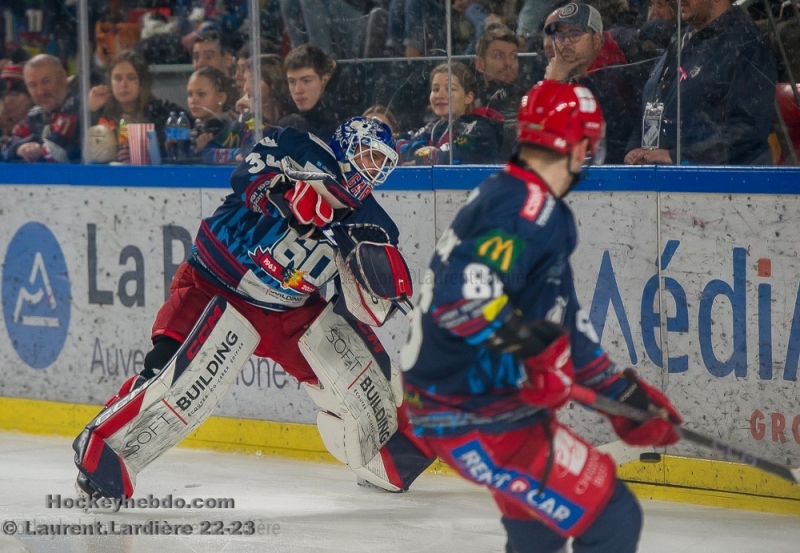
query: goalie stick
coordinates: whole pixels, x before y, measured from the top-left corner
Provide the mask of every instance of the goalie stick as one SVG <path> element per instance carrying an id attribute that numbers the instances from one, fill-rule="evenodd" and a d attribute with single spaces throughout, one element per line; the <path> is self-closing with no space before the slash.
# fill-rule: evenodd
<path id="1" fill-rule="evenodd" d="M 800 484 L 800 468 L 793 468 L 760 458 L 716 439 L 696 432 L 679 425 L 673 425 L 677 433 L 686 441 L 721 452 L 726 458 L 738 461 L 779 477 L 795 484 Z M 622 416 L 637 422 L 645 422 L 651 418 L 661 416 L 657 414 L 652 414 L 601 395 L 590 389 L 579 385 L 573 385 L 570 396 L 576 402 L 606 414 Z"/>

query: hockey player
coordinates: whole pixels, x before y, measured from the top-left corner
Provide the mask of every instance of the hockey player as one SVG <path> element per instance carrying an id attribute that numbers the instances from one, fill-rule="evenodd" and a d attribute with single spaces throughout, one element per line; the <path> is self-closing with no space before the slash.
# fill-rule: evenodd
<path id="1" fill-rule="evenodd" d="M 624 484 L 616 479 L 614 461 L 557 421 L 553 413 L 567 401 L 574 381 L 612 398 L 664 416 L 637 426 L 622 418 L 610 418 L 615 431 L 628 444 L 662 446 L 678 441 L 672 422 L 680 422 L 680 416 L 665 396 L 638 378 L 631 369 L 620 372 L 604 352 L 585 312 L 579 307 L 568 259 L 577 242 L 574 218 L 563 198 L 581 178 L 581 168 L 587 158 L 601 163 L 604 119 L 589 89 L 546 80 L 531 89 L 522 100 L 517 123 L 518 148 L 506 167 L 480 184 L 439 241 L 422 288 L 409 339 L 402 352 L 405 404 L 414 431 L 435 453 L 467 479 L 488 486 L 499 508 L 508 537 L 507 552 L 561 552 L 570 536 L 574 538 L 573 552 L 635 552 L 642 520 L 638 503 Z"/>
<path id="2" fill-rule="evenodd" d="M 129 379 L 74 442 L 79 488 L 90 496 L 131 497 L 137 473 L 204 421 L 224 395 L 251 354 L 271 358 L 303 384 L 320 409 L 317 425 L 326 447 L 363 480 L 390 491 L 403 491 L 433 459 L 409 442 L 407 420 L 398 419 L 397 408 L 402 400 L 402 381 L 370 326 L 380 326 L 391 314 L 396 303 L 405 301 L 412 293 L 409 271 L 397 247 L 398 228 L 370 193 L 394 169 L 397 159 L 390 130 L 378 120 L 356 117 L 337 128 L 330 146 L 315 136 L 288 128 L 273 128 L 233 172 L 230 181 L 233 190 L 214 214 L 201 222 L 190 257 L 179 268 L 170 286 L 170 297 L 158 312 L 152 331 L 153 348 L 146 356 L 142 373 Z M 321 286 L 335 280 L 337 295 L 329 302 L 320 293 Z"/>

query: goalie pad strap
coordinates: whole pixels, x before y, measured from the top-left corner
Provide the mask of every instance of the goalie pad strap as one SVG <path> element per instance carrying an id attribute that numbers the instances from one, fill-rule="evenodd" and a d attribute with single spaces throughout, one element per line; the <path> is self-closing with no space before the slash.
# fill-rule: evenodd
<path id="1" fill-rule="evenodd" d="M 258 345 L 260 337 L 253 327 L 236 309 L 220 296 L 215 295 L 179 350 L 158 376 L 132 391 L 105 409 L 94 419 L 74 442 L 75 462 L 79 469 L 99 491 L 111 497 L 130 497 L 137 473 L 184 438 L 205 420 L 224 396 Z"/>

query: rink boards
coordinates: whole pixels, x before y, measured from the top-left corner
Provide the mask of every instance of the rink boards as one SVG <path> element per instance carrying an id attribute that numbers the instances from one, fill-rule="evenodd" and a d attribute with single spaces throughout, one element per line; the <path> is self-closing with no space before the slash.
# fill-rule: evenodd
<path id="1" fill-rule="evenodd" d="M 595 179 L 568 198 L 579 224 L 579 246 L 572 258 L 579 298 L 611 355 L 621 365 L 635 365 L 644 377 L 667 391 L 691 427 L 780 463 L 800 465 L 800 396 L 796 382 L 800 353 L 800 273 L 796 243 L 800 243 L 800 199 L 792 194 L 756 194 L 730 176 L 732 194 L 713 187 L 721 180 L 675 173 L 655 182 L 648 173 L 612 172 L 594 172 Z M 189 251 L 200 218 L 211 214 L 227 192 L 223 171 L 220 180 L 197 187 L 171 187 L 185 179 L 139 187 L 118 178 L 119 186 L 98 186 L 89 173 L 85 185 L 73 174 L 60 185 L 57 174 L 48 176 L 47 184 L 5 184 L 0 195 L 3 318 L 0 326 L 0 395 L 18 400 L 2 400 L 2 429 L 43 425 L 55 411 L 61 413 L 55 429 L 68 435 L 83 424 L 101 405 L 127 377 L 140 370 L 149 344 L 149 331 L 173 273 Z M 291 423 L 313 423 L 315 406 L 296 382 L 271 360 L 252 358 L 216 412 L 221 417 L 200 430 L 200 445 L 257 449 L 314 457 L 324 456 L 314 428 Z M 487 169 L 438 169 L 424 173 L 406 172 L 377 197 L 401 228 L 401 248 L 415 277 L 421 275 L 440 236 L 467 197 L 465 187 L 480 180 Z M 724 481 L 713 470 L 707 477 L 714 489 L 800 499 L 795 489 L 737 473 Z M 667 457 L 663 464 L 626 468 L 626 476 L 642 481 L 694 485 L 684 474 L 694 471 Z M 596 435 L 600 444 L 615 440 L 606 423 L 578 407 L 563 410 L 563 418 L 585 435 Z M 407 322 L 399 316 L 378 332 L 395 360 L 405 337 Z M 667 451 L 676 455 L 711 457 L 710 453 L 679 446 Z M 432 189 L 417 186 L 420 175 L 442 185 Z"/>

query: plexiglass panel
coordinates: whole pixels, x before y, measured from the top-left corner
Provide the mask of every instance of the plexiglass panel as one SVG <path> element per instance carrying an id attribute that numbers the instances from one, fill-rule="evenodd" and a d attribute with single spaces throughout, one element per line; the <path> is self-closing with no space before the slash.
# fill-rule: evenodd
<path id="1" fill-rule="evenodd" d="M 97 163 L 235 163 L 269 124 L 311 131 L 327 141 L 337 125 L 351 116 L 366 113 L 386 119 L 397 138 L 402 165 L 501 163 L 513 152 L 517 106 L 524 93 L 543 77 L 576 82 L 594 91 L 607 121 L 607 163 L 749 165 L 796 164 L 800 130 L 796 80 L 800 71 L 800 13 L 796 4 L 748 0 L 739 5 L 701 0 L 591 0 L 584 5 L 536 0 L 231 0 L 213 3 L 195 0 L 40 1 L 8 1 L 2 11 L 3 112 L 0 118 L 4 161 L 43 159 Z M 56 130 L 66 131 L 75 144 L 39 137 L 39 154 L 29 145 L 20 157 L 12 146 L 13 129 L 39 101 L 47 124 L 57 111 L 38 90 L 28 91 L 22 69 L 27 59 L 42 53 L 53 56 L 69 75 L 68 93 L 75 96 L 70 119 L 57 118 Z M 81 105 L 88 109 L 86 146 L 81 150 Z M 85 41 L 81 39 L 80 15 L 85 18 Z M 63 93 L 54 93 L 60 107 L 66 100 Z"/>

